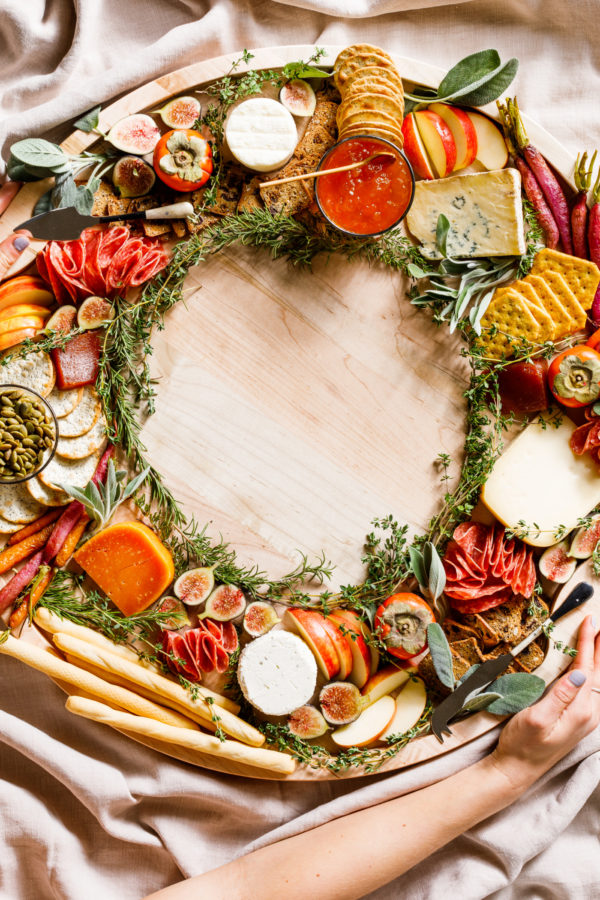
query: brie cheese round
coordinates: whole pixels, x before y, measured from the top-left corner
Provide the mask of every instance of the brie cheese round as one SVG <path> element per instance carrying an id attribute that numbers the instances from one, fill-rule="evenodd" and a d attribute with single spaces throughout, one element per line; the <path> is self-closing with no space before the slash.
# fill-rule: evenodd
<path id="1" fill-rule="evenodd" d="M 285 164 L 293 154 L 298 139 L 296 125 L 290 112 L 280 103 L 272 99 L 264 98 L 254 98 L 245 101 L 233 109 L 226 123 L 225 132 L 227 143 L 232 154 L 242 165 L 259 172 L 268 172 L 279 168 Z"/>
<path id="2" fill-rule="evenodd" d="M 317 676 L 317 667 L 315 659 L 311 651 L 299 637 L 283 630 L 276 630 L 256 639 L 247 645 L 241 653 L 237 673 L 238 680 L 243 693 L 250 704 L 267 715 L 286 715 L 309 701 L 315 691 Z"/>

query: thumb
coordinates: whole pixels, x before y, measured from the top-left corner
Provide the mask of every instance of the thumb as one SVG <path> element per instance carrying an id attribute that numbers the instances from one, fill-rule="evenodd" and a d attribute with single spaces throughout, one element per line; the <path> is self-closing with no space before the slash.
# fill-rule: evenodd
<path id="1" fill-rule="evenodd" d="M 571 669 L 568 673 L 559 680 L 553 687 L 545 699 L 547 700 L 549 710 L 558 718 L 574 700 L 587 678 L 586 674 L 580 669 Z"/>
<path id="2" fill-rule="evenodd" d="M 11 235 L 0 243 L 0 279 L 17 259 L 30 243 L 28 232 L 23 231 Z"/>

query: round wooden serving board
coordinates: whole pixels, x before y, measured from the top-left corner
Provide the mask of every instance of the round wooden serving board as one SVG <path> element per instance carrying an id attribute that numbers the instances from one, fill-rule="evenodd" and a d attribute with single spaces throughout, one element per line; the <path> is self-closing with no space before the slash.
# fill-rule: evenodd
<path id="1" fill-rule="evenodd" d="M 464 437 L 466 365 L 459 355 L 459 341 L 406 301 L 404 278 L 387 269 L 335 258 L 317 260 L 312 272 L 294 269 L 285 261 L 272 261 L 266 252 L 234 246 L 189 273 L 186 300 L 167 315 L 166 329 L 154 335 L 153 376 L 158 379 L 157 413 L 145 423 L 143 435 L 150 458 L 191 515 L 230 542 L 243 562 L 254 562 L 276 577 L 296 565 L 300 551 L 311 556 L 323 550 L 336 565 L 335 586 L 362 579 L 361 547 L 373 517 L 391 514 L 419 533 L 439 507 L 443 491 L 436 459 L 440 451 L 460 462 Z M 191 65 L 145 85 L 101 111 L 103 131 L 128 113 L 157 108 L 167 100 L 227 73 L 236 54 Z M 433 735 L 415 740 L 378 771 L 388 771 L 428 760 L 478 737 L 498 724 L 498 718 L 481 712 L 453 728 L 454 735 L 441 746 Z M 157 742 L 133 737 L 167 755 L 206 768 L 252 777 L 268 777 L 265 773 Z M 0 238 L 32 215 L 33 204 L 46 185 L 38 183 L 24 186 L 0 223 Z M 570 180 L 574 161 L 552 137 L 527 119 L 530 136 L 565 179 Z M 311 55 L 311 45 L 254 50 L 251 68 L 277 67 Z M 443 74 L 438 68 L 402 57 L 394 58 L 406 83 L 438 84 Z M 549 683 L 568 665 L 570 658 L 551 650 L 538 673 Z M 325 779 L 363 775 L 359 768 L 340 775 L 299 767 L 289 780 Z M 93 144 L 97 137 L 76 130 L 62 145 L 75 154 Z M 570 641 L 583 614 L 573 613 L 557 626 L 555 635 Z M 332 64 L 341 47 L 328 47 L 323 64 Z M 33 628 L 23 633 L 26 640 L 44 640 Z"/>

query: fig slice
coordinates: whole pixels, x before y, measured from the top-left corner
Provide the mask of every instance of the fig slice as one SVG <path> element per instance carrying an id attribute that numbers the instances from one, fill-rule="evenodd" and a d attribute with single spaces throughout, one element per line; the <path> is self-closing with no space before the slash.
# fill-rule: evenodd
<path id="1" fill-rule="evenodd" d="M 263 601 L 256 601 L 249 604 L 246 609 L 244 616 L 243 625 L 245 631 L 252 637 L 258 637 L 266 633 L 276 624 L 280 621 L 278 616 L 275 610 L 271 604 Z"/>
<path id="2" fill-rule="evenodd" d="M 70 305 L 66 305 L 58 308 L 50 317 L 46 323 L 45 330 L 54 330 L 66 334 L 70 332 L 75 325 L 77 318 L 77 310 L 75 306 Z"/>
<path id="3" fill-rule="evenodd" d="M 322 713 L 311 705 L 305 705 L 293 711 L 288 718 L 287 725 L 290 732 L 301 739 L 308 740 L 322 736 L 328 731 L 328 726 Z"/>
<path id="4" fill-rule="evenodd" d="M 145 114 L 134 114 L 119 120 L 110 130 L 106 139 L 115 147 L 125 153 L 142 156 L 153 151 L 161 136 L 160 130 L 151 117 Z"/>
<path id="5" fill-rule="evenodd" d="M 592 517 L 590 526 L 581 526 L 575 533 L 572 539 L 569 551 L 569 555 L 577 559 L 588 559 L 593 553 L 596 546 L 600 540 L 600 515 L 596 515 Z"/>
<path id="6" fill-rule="evenodd" d="M 235 585 L 220 585 L 211 593 L 206 602 L 205 610 L 200 617 L 201 619 L 208 617 L 216 621 L 225 622 L 233 620 L 243 614 L 246 607 L 246 600 L 244 595 L 240 588 Z"/>
<path id="7" fill-rule="evenodd" d="M 156 178 L 153 168 L 141 158 L 136 156 L 124 156 L 117 161 L 113 169 L 112 180 L 121 197 L 128 198 L 137 198 L 149 193 L 154 185 Z"/>
<path id="8" fill-rule="evenodd" d="M 166 630 L 178 630 L 186 626 L 190 626 L 191 623 L 186 610 L 181 601 L 175 597 L 171 596 L 163 597 L 157 606 L 156 611 L 161 613 L 166 612 L 173 613 L 170 617 L 162 621 L 160 625 L 161 629 Z"/>
<path id="9" fill-rule="evenodd" d="M 115 318 L 115 310 L 110 301 L 105 298 L 98 296 L 90 296 L 83 301 L 77 313 L 77 323 L 80 329 L 91 330 L 104 326 Z"/>
<path id="10" fill-rule="evenodd" d="M 559 543 L 547 548 L 539 559 L 538 566 L 540 573 L 550 581 L 554 583 L 564 584 L 571 578 L 575 571 L 577 564 L 577 560 L 570 555 L 568 548 L 568 541 L 564 540 Z"/>
<path id="11" fill-rule="evenodd" d="M 333 682 L 322 687 L 319 697 L 319 703 L 326 721 L 334 725 L 345 725 L 357 719 L 365 705 L 365 701 L 356 686 L 349 682 Z"/>
<path id="12" fill-rule="evenodd" d="M 181 96 L 170 101 L 160 109 L 152 111 L 156 114 L 159 114 L 165 125 L 172 129 L 185 128 L 192 128 L 201 113 L 201 105 L 198 99 L 191 96 Z"/>
<path id="13" fill-rule="evenodd" d="M 213 590 L 214 586 L 214 567 L 200 567 L 188 571 L 179 576 L 174 585 L 174 592 L 177 598 L 181 600 L 186 606 L 198 606 L 204 602 L 209 596 Z"/>
<path id="14" fill-rule="evenodd" d="M 311 116 L 314 112 L 316 105 L 316 96 L 314 91 L 309 83 L 301 79 L 295 79 L 287 82 L 281 89 L 279 96 L 280 101 L 285 108 L 293 115 L 297 117 L 302 117 Z"/>

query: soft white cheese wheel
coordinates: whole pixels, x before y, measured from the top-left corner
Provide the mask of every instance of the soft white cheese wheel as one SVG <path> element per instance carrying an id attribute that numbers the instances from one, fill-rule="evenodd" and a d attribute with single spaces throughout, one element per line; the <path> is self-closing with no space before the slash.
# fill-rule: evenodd
<path id="1" fill-rule="evenodd" d="M 258 172 L 268 172 L 279 168 L 285 164 L 293 154 L 298 139 L 296 126 L 292 115 L 282 104 L 272 99 L 264 98 L 254 98 L 245 101 L 232 110 L 227 122 L 225 132 L 227 143 L 232 154 L 243 165 Z"/>
<path id="2" fill-rule="evenodd" d="M 317 667 L 313 654 L 301 638 L 283 630 L 276 630 L 256 639 L 247 645 L 241 653 L 237 673 L 239 684 L 248 702 L 266 715 L 284 715 L 289 713 L 308 702 L 312 696 L 316 687 Z"/>

